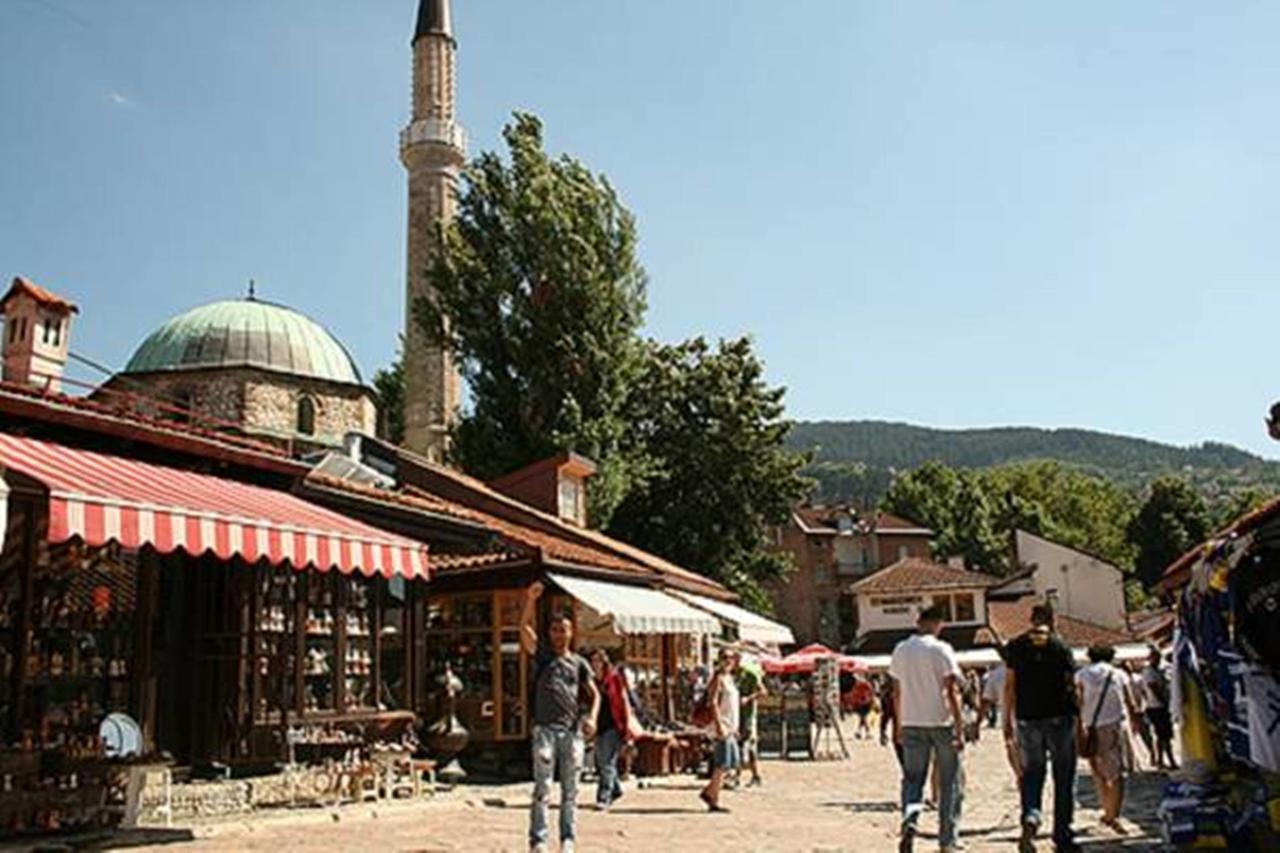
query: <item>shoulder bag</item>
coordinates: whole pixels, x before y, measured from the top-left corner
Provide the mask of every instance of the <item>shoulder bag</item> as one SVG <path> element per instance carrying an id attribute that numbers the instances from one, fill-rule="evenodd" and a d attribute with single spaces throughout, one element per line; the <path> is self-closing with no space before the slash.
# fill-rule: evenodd
<path id="1" fill-rule="evenodd" d="M 1088 759 L 1095 757 L 1097 753 L 1098 742 L 1097 733 L 1097 721 L 1100 715 L 1101 708 L 1105 701 L 1115 671 L 1111 669 L 1108 673 L 1097 702 L 1091 722 L 1084 731 L 1078 747 L 1078 752 L 1081 757 Z"/>

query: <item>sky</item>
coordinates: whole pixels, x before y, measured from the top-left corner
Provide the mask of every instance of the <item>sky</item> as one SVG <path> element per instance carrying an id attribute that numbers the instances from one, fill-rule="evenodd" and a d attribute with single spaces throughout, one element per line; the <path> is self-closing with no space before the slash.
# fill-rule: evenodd
<path id="1" fill-rule="evenodd" d="M 453 0 L 459 48 L 459 111 L 474 153 L 501 147 L 500 130 L 514 109 L 535 111 L 546 122 L 548 145 L 606 174 L 638 218 L 641 259 L 650 276 L 647 334 L 663 340 L 751 335 L 796 419 L 876 418 L 950 427 L 1016 424 L 1085 427 L 1182 444 L 1219 439 L 1279 458 L 1262 425 L 1266 408 L 1280 396 L 1280 371 L 1265 362 L 1280 321 L 1280 60 L 1280 3 L 915 1 L 907 0 Z M 406 188 L 396 140 L 409 112 L 410 44 L 416 0 L 0 0 L 0 278 L 23 274 L 80 303 L 72 350 L 116 369 L 163 320 L 203 302 L 242 296 L 251 277 L 261 297 L 288 304 L 322 322 L 349 347 L 367 377 L 393 358 L 402 321 Z"/>

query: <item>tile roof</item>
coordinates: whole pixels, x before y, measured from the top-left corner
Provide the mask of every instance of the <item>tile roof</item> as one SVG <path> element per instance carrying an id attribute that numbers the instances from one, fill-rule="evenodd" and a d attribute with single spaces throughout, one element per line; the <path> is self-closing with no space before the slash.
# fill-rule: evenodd
<path id="1" fill-rule="evenodd" d="M 4 296 L 0 298 L 0 306 L 2 306 L 12 298 L 20 294 L 25 294 L 41 305 L 66 311 L 72 313 L 78 312 L 77 305 L 53 293 L 22 276 L 18 276 L 13 279 L 11 286 Z"/>
<path id="2" fill-rule="evenodd" d="M 877 593 L 981 587 L 991 586 L 999 583 L 1000 579 L 982 573 L 948 567 L 920 557 L 907 557 L 851 585 L 850 591 L 856 593 Z"/>
<path id="3" fill-rule="evenodd" d="M 925 535 L 932 536 L 935 531 L 924 526 L 891 514 L 881 512 L 876 514 L 875 523 L 875 532 L 884 535 Z"/>
<path id="4" fill-rule="evenodd" d="M 988 624 L 1001 643 L 1006 643 L 1030 629 L 1031 610 L 1038 602 L 1034 596 L 1029 596 L 1013 601 L 987 601 Z M 1058 613 L 1055 617 L 1055 630 L 1069 646 L 1076 648 L 1085 647 L 1097 643 L 1114 645 L 1138 642 L 1137 638 L 1129 633 L 1110 629 Z"/>
<path id="5" fill-rule="evenodd" d="M 648 573 L 683 589 L 723 600 L 736 598 L 727 588 L 713 580 L 646 551 L 594 530 L 576 526 L 505 495 L 479 479 L 435 463 L 403 449 L 395 449 L 402 464 L 401 479 L 412 484 L 406 489 L 412 494 L 434 494 L 478 512 L 501 534 L 529 547 L 539 548 L 545 558 L 583 565 L 625 571 Z"/>
<path id="6" fill-rule="evenodd" d="M 0 382 L 0 413 L 11 423 L 27 421 L 63 427 L 92 434 L 172 449 L 182 449 L 202 456 L 300 474 L 306 471 L 305 466 L 295 461 L 279 446 L 245 437 L 172 420 L 139 414 L 124 404 L 112 404 L 7 382 Z"/>

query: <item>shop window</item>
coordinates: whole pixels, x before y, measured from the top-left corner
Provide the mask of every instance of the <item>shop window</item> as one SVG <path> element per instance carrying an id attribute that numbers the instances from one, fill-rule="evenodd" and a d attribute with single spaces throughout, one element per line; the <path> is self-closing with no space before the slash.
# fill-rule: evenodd
<path id="1" fill-rule="evenodd" d="M 960 622 L 972 622 L 976 620 L 976 615 L 975 598 L 973 593 L 957 593 L 955 596 L 955 621 Z"/>
<path id="2" fill-rule="evenodd" d="M 428 607 L 426 687 L 435 698 L 437 711 L 443 711 L 443 693 L 440 680 L 447 664 L 462 683 L 462 692 L 457 696 L 456 709 L 462 723 L 479 739 L 493 739 L 499 732 L 496 698 L 499 686 L 495 672 L 496 660 L 494 597 L 492 593 L 477 593 L 429 598 Z"/>
<path id="3" fill-rule="evenodd" d="M 405 579 L 397 576 L 389 580 L 379 578 L 378 587 L 382 602 L 378 635 L 379 674 L 378 709 L 400 710 L 410 707 L 407 639 L 408 627 L 408 591 Z"/>
<path id="4" fill-rule="evenodd" d="M 298 401 L 297 416 L 297 433 L 308 436 L 315 435 L 317 406 L 314 399 L 309 396 L 304 396 Z"/>
<path id="5" fill-rule="evenodd" d="M 942 610 L 942 619 L 947 622 L 953 621 L 953 617 L 951 596 L 945 594 L 932 597 L 932 605 Z"/>
<path id="6" fill-rule="evenodd" d="M 656 721 L 666 720 L 663 689 L 662 646 L 662 635 L 629 635 L 624 638 L 623 661 L 628 681 L 640 703 L 640 719 Z"/>

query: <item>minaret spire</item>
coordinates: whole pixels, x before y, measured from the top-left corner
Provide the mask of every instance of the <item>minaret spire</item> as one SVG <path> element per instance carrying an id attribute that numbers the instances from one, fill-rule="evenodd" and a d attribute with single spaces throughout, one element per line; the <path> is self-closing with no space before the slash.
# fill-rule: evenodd
<path id="1" fill-rule="evenodd" d="M 451 12 L 449 0 L 420 0 L 417 22 L 413 38 L 414 44 L 420 38 L 428 34 L 438 34 L 453 38 Z"/>
<path id="2" fill-rule="evenodd" d="M 413 87 L 411 123 L 401 132 L 401 159 L 408 172 L 408 216 L 405 324 L 404 328 L 405 424 L 405 446 L 435 461 L 443 461 L 447 447 L 448 433 L 459 407 L 461 382 L 450 354 L 429 342 L 416 321 L 415 303 L 430 292 L 426 273 L 437 248 L 436 231 L 439 222 L 452 220 L 455 213 L 458 176 L 466 158 L 466 135 L 455 119 L 456 95 L 456 48 L 449 0 L 420 0 L 413 40 Z"/>

